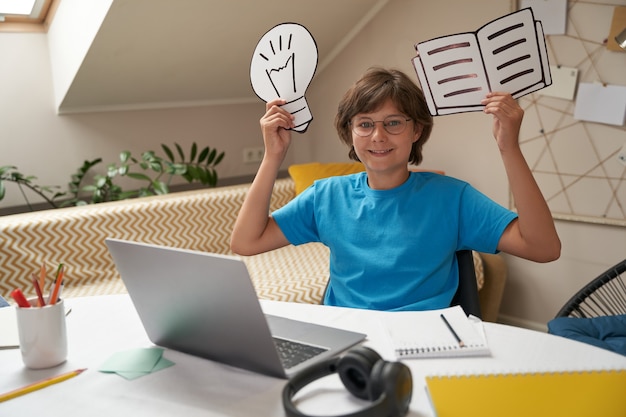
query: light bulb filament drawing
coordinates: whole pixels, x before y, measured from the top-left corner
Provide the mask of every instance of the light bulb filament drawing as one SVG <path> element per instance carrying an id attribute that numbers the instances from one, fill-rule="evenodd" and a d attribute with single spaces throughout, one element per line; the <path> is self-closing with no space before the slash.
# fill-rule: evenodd
<path id="1" fill-rule="evenodd" d="M 265 71 L 277 95 L 282 96 L 277 87 L 277 83 L 284 86 L 292 85 L 292 90 L 294 94 L 296 91 L 295 66 L 294 62 L 295 60 L 295 54 L 291 53 L 289 56 L 285 64 L 277 68 L 266 69 Z M 284 77 L 288 78 L 288 80 L 279 82 L 273 80 L 273 76 L 277 78 Z"/>
<path id="2" fill-rule="evenodd" d="M 252 86 L 256 94 L 266 102 L 280 97 L 288 102 L 283 107 L 295 116 L 295 131 L 304 132 L 312 119 L 304 94 L 316 70 L 318 53 L 316 44 L 308 30 L 299 24 L 291 23 L 286 23 L 274 27 L 264 35 L 258 44 L 252 58 L 250 75 Z"/>

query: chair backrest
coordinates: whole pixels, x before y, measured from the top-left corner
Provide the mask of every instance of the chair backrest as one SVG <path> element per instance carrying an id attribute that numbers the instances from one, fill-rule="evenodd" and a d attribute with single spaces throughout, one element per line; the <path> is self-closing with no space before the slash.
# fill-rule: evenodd
<path id="1" fill-rule="evenodd" d="M 450 306 L 460 305 L 467 315 L 473 315 L 482 319 L 478 293 L 478 289 L 472 251 L 470 250 L 462 250 L 456 252 L 457 261 L 459 270 L 459 284 Z M 323 293 L 325 295 L 328 288 L 328 281 L 326 287 Z M 323 303 L 323 296 L 320 302 Z"/>
<path id="2" fill-rule="evenodd" d="M 626 258 L 601 274 L 591 281 L 569 299 L 559 311 L 555 317 L 577 317 L 586 318 L 626 314 Z"/>
<path id="3" fill-rule="evenodd" d="M 459 284 L 450 306 L 460 305 L 467 315 L 473 315 L 479 318 L 482 318 L 479 300 L 478 289 L 472 251 L 470 250 L 461 250 L 456 253 L 459 272 Z"/>

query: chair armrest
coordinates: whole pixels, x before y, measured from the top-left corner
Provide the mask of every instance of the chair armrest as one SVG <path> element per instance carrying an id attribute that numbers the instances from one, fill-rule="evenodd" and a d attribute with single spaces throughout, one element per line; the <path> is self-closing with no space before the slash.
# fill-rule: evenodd
<path id="1" fill-rule="evenodd" d="M 482 315 L 482 320 L 490 322 L 496 322 L 498 317 L 499 312 L 507 276 L 507 266 L 504 259 L 501 255 L 493 254 L 479 253 L 483 261 L 484 275 L 485 278 L 483 286 L 479 292 L 479 297 Z"/>

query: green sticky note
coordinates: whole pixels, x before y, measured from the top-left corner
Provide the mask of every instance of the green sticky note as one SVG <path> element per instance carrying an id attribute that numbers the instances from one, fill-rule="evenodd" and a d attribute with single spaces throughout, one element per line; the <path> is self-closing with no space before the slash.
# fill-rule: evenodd
<path id="1" fill-rule="evenodd" d="M 115 373 L 123 377 L 128 380 L 132 380 L 166 368 L 175 364 L 173 362 L 165 358 L 161 358 L 150 372 L 123 372 L 119 371 Z"/>
<path id="2" fill-rule="evenodd" d="M 108 373 L 115 373 L 127 379 L 131 380 L 168 367 L 173 365 L 174 363 L 162 357 L 163 348 L 140 348 L 117 352 L 107 359 L 102 365 L 98 371 Z"/>

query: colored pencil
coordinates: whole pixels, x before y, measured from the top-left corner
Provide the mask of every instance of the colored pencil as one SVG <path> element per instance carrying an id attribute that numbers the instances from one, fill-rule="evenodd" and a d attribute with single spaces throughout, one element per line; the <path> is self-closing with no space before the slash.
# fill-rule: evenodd
<path id="1" fill-rule="evenodd" d="M 46 304 L 44 300 L 41 288 L 38 279 L 37 275 L 33 273 L 32 276 L 32 281 L 36 292 L 38 303 L 38 307 L 44 307 Z"/>
<path id="2" fill-rule="evenodd" d="M 46 268 L 45 261 L 41 263 L 43 264 L 42 265 L 40 271 L 39 280 L 39 284 L 41 289 L 44 289 L 45 287 Z"/>
<path id="3" fill-rule="evenodd" d="M 66 380 L 75 377 L 87 369 L 78 369 L 76 370 L 59 375 L 41 380 L 36 382 L 6 393 L 0 395 L 0 402 L 2 402 L 18 397 L 49 386 Z"/>
<path id="4" fill-rule="evenodd" d="M 51 305 L 57 304 L 56 303 L 58 299 L 60 287 L 63 279 L 64 271 L 64 264 L 61 263 L 57 272 L 57 276 L 56 276 L 52 293 L 50 295 L 48 302 Z"/>

